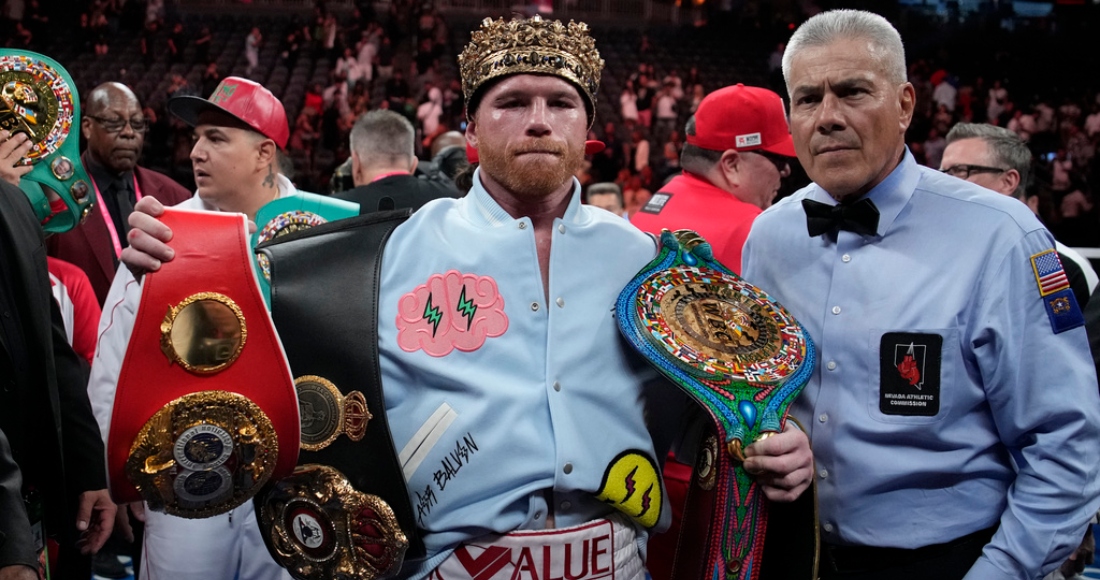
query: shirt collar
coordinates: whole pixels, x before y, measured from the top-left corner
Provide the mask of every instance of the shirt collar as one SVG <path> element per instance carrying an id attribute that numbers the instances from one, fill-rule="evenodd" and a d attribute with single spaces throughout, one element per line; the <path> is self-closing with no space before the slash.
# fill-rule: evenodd
<path id="1" fill-rule="evenodd" d="M 907 146 L 901 161 L 884 180 L 863 196 L 873 201 L 880 215 L 876 234 L 881 237 L 888 233 L 893 223 L 901 212 L 908 204 L 920 179 L 920 168 Z M 816 185 L 807 197 L 831 205 L 838 203 L 823 189 Z"/>
<path id="2" fill-rule="evenodd" d="M 464 199 L 468 200 L 467 217 L 476 224 L 484 226 L 493 226 L 516 221 L 509 213 L 496 202 L 483 186 L 480 179 L 480 167 L 475 170 L 473 177 L 473 185 Z M 561 219 L 565 222 L 570 223 L 576 221 L 579 212 L 581 187 L 579 181 L 573 177 L 573 192 L 569 203 Z"/>
<path id="3" fill-rule="evenodd" d="M 86 157 L 86 170 L 101 190 L 105 190 L 110 185 L 117 180 L 125 184 L 130 188 L 129 183 L 132 182 L 133 171 L 127 171 L 120 174 L 115 173 L 94 159 L 93 155 L 89 153 Z"/>

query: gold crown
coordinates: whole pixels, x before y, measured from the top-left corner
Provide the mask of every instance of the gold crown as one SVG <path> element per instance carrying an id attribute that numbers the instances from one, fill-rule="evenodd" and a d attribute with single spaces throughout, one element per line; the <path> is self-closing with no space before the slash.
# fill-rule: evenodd
<path id="1" fill-rule="evenodd" d="M 469 114 L 473 96 L 487 81 L 506 75 L 521 73 L 533 73 L 559 76 L 577 85 L 588 102 L 593 116 L 601 72 L 604 65 L 586 24 L 571 21 L 565 26 L 559 20 L 547 21 L 536 15 L 529 19 L 514 19 L 506 23 L 503 18 L 483 20 L 479 30 L 473 32 L 471 40 L 459 57 L 460 74 Z"/>

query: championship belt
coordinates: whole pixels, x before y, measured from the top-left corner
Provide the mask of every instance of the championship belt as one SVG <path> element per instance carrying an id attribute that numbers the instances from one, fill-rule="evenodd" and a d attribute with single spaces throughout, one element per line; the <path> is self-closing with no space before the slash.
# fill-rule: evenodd
<path id="1" fill-rule="evenodd" d="M 28 197 L 39 220 L 48 220 L 42 227 L 49 233 L 66 232 L 80 222 L 91 210 L 90 182 L 79 158 L 79 98 L 76 87 L 68 73 L 56 61 L 35 52 L 0 49 L 0 128 L 13 133 L 25 133 L 33 145 L 19 164 L 34 168 L 21 178 L 20 187 Z M 52 210 L 44 187 L 54 191 L 65 202 L 66 210 L 51 216 Z"/>
<path id="2" fill-rule="evenodd" d="M 421 559 L 425 552 L 388 425 L 378 358 L 378 289 L 384 244 L 393 230 L 409 216 L 409 210 L 381 212 L 340 220 L 288 235 L 256 248 L 270 261 L 272 290 L 271 317 L 282 331 L 283 345 L 294 372 L 300 407 L 301 456 L 294 474 L 271 484 L 254 501 L 262 535 L 274 559 L 300 580 L 371 580 L 396 575 L 405 559 Z"/>
<path id="3" fill-rule="evenodd" d="M 155 510 L 186 518 L 202 518 L 226 512 L 252 498 L 268 481 L 292 473 L 298 453 L 298 414 L 290 370 L 252 272 L 245 215 L 166 209 L 160 220 L 175 233 L 169 244 L 177 256 L 155 272 L 146 274 L 136 319 L 119 377 L 108 442 L 108 466 L 112 497 L 119 503 L 144 499 Z"/>
<path id="4" fill-rule="evenodd" d="M 752 286 L 717 262 L 708 243 L 692 231 L 680 230 L 674 234 L 666 230 L 660 235 L 660 253 L 621 292 L 615 308 L 620 329 L 632 345 L 703 408 L 712 419 L 714 430 L 703 442 L 689 495 L 697 488 L 713 494 L 706 541 L 692 546 L 681 543 L 674 569 L 677 577 L 737 580 L 756 580 L 760 574 L 769 504 L 759 485 L 742 467 L 745 446 L 783 431 L 787 409 L 809 379 L 814 365 L 814 350 L 811 338 L 787 311 L 757 287 Z M 680 569 L 695 568 L 696 575 L 681 575 Z M 685 559 L 680 552 L 685 548 L 696 553 Z"/>
<path id="5" fill-rule="evenodd" d="M 252 246 L 254 247 L 287 234 L 307 229 L 327 222 L 359 215 L 359 206 L 355 203 L 305 192 L 298 192 L 297 194 L 275 199 L 258 210 L 256 216 L 257 231 L 252 235 Z M 258 277 L 265 302 L 270 306 L 270 263 L 264 254 L 254 253 Z"/>

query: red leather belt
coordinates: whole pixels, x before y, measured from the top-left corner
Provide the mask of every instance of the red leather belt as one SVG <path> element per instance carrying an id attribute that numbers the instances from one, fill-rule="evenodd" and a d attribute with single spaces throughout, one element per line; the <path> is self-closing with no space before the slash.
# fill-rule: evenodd
<path id="1" fill-rule="evenodd" d="M 108 465 L 112 496 L 118 503 L 146 499 L 151 508 L 184 517 L 206 517 L 226 512 L 251 498 L 269 480 L 291 474 L 297 461 L 300 431 L 297 399 L 290 369 L 253 274 L 245 215 L 168 209 L 160 220 L 175 233 L 169 245 L 177 257 L 145 277 L 140 306 L 119 378 L 108 443 Z"/>

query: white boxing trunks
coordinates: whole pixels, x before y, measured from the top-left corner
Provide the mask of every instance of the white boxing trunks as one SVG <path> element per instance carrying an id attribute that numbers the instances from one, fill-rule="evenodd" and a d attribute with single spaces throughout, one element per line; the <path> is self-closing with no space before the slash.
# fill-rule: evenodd
<path id="1" fill-rule="evenodd" d="M 537 578 L 541 580 L 589 580 L 604 579 L 627 580 L 645 580 L 644 562 L 638 548 L 635 529 L 617 517 L 613 516 L 607 519 L 596 520 L 570 528 L 512 532 L 508 534 L 488 536 L 478 541 L 462 545 L 429 576 L 429 580 L 504 580 Z"/>

